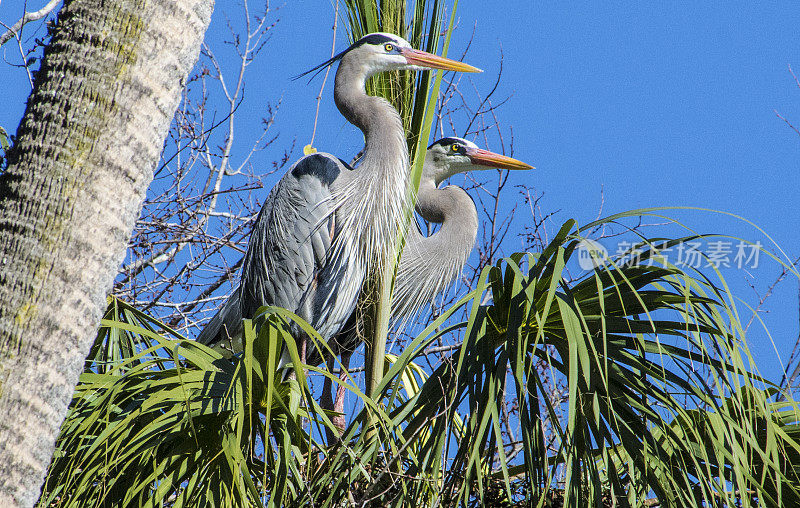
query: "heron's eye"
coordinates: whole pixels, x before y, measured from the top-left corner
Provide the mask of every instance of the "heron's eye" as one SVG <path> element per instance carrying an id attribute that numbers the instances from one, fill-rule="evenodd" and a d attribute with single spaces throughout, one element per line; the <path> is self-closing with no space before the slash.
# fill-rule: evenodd
<path id="1" fill-rule="evenodd" d="M 386 52 L 390 52 L 394 50 L 394 46 L 390 43 L 386 43 L 384 46 L 384 48 Z"/>
<path id="2" fill-rule="evenodd" d="M 451 145 L 451 149 L 454 153 L 459 151 L 461 147 L 460 146 L 459 144 L 455 143 Z"/>

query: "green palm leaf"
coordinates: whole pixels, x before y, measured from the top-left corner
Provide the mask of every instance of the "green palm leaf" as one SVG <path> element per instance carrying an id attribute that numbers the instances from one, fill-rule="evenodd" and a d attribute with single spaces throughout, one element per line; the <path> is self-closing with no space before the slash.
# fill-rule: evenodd
<path id="1" fill-rule="evenodd" d="M 692 277 L 675 266 L 648 264 L 661 248 L 694 238 L 644 243 L 643 264 L 616 266 L 608 264 L 573 284 L 567 281 L 564 270 L 581 237 L 569 221 L 540 256 L 518 254 L 486 270 L 473 294 L 470 320 L 454 326 L 463 328 L 463 344 L 450 362 L 444 362 L 429 378 L 416 399 L 404 403 L 393 414 L 406 439 L 432 424 L 440 442 L 405 474 L 412 476 L 438 469 L 446 462 L 445 497 L 467 501 L 484 497 L 493 478 L 501 478 L 508 498 L 512 498 L 512 478 L 521 479 L 528 502 L 544 506 L 556 486 L 563 495 L 565 506 L 595 505 L 612 496 L 622 505 L 641 506 L 651 497 L 669 505 L 693 505 L 713 501 L 732 506 L 760 504 L 779 507 L 797 495 L 797 478 L 790 466 L 797 449 L 795 426 L 797 406 L 787 405 L 779 416 L 768 400 L 770 392 L 753 370 L 734 308 L 726 304 L 726 294 L 706 279 Z M 518 395 L 524 452 L 523 464 L 512 466 L 505 461 L 498 411 L 506 389 Z M 565 419 L 558 416 L 564 403 L 548 399 L 543 371 L 564 380 L 569 390 Z M 440 335 L 433 324 L 394 364 L 400 369 Z M 466 431 L 452 454 L 441 454 L 450 444 L 449 421 L 467 407 Z M 547 453 L 542 423 L 546 419 L 554 426 L 556 449 Z M 489 292 L 491 305 L 478 305 Z M 387 387 L 396 369 L 387 374 Z"/>
<path id="2" fill-rule="evenodd" d="M 346 384 L 363 406 L 336 446 L 328 447 L 319 438 L 331 421 L 315 402 L 286 323 L 297 318 L 280 309 L 264 308 L 259 334 L 245 321 L 245 352 L 231 362 L 200 345 L 175 336 L 156 321 L 113 299 L 64 425 L 40 505 L 222 505 L 301 504 L 336 507 L 348 501 L 389 506 L 501 503 L 596 505 L 614 499 L 619 506 L 644 506 L 656 499 L 664 505 L 786 506 L 798 500 L 799 410 L 794 402 L 770 402 L 774 389 L 754 373 L 730 295 L 705 277 L 692 276 L 658 258 L 658 249 L 689 239 L 643 241 L 642 263 L 613 265 L 610 261 L 574 282 L 564 275 L 581 237 L 570 221 L 541 254 L 517 254 L 485 270 L 477 288 L 437 319 L 388 365 L 375 399 L 368 398 L 350 377 Z M 457 351 L 433 371 L 424 373 L 413 363 L 429 344 L 455 331 L 464 339 Z M 510 459 L 500 419 L 505 392 L 516 396 L 523 454 Z M 273 370 L 284 341 L 296 362 L 297 378 L 282 383 Z M 547 390 L 548 377 L 561 379 L 568 388 L 566 400 L 552 400 Z M 470 312 L 466 321 L 452 322 L 464 307 Z M 311 371 L 337 379 L 322 368 Z M 555 436 L 547 441 L 545 423 Z"/>
<path id="3" fill-rule="evenodd" d="M 284 311 L 266 314 L 257 337 L 249 320 L 245 322 L 246 354 L 232 362 L 194 341 L 158 335 L 154 330 L 164 329 L 163 325 L 112 298 L 93 351 L 79 385 L 62 431 L 40 502 L 44 506 L 130 506 L 155 506 L 164 503 L 176 506 L 232 506 L 261 505 L 267 497 L 276 505 L 304 488 L 300 480 L 307 475 L 308 448 L 315 442 L 301 424 L 303 417 L 328 426 L 330 422 L 296 380 L 281 382 L 274 369 L 284 340 L 294 341 L 285 328 Z M 111 361 L 102 351 L 136 351 Z"/>
<path id="4" fill-rule="evenodd" d="M 484 270 L 477 287 L 422 331 L 397 358 L 392 358 L 370 398 L 349 374 L 344 382 L 326 370 L 308 366 L 308 371 L 340 383 L 355 395 L 361 408 L 337 444 L 329 447 L 322 439 L 331 415 L 320 409 L 286 323 L 294 321 L 323 348 L 316 332 L 284 309 L 262 308 L 260 328 L 245 320 L 244 352 L 231 360 L 185 338 L 121 301 L 111 300 L 62 430 L 39 504 L 43 506 L 205 506 L 292 505 L 339 506 L 351 503 L 385 506 L 447 506 L 463 504 L 596 506 L 613 499 L 618 506 L 644 506 L 655 499 L 665 506 L 788 506 L 798 502 L 799 414 L 795 402 L 772 403 L 773 387 L 756 375 L 726 283 L 667 264 L 657 251 L 696 238 L 642 239 L 640 264 L 606 264 L 573 282 L 565 273 L 585 230 L 632 214 L 621 214 L 579 230 L 570 220 L 542 253 L 516 254 Z M 404 35 L 415 47 L 438 52 L 444 2 L 376 2 L 345 0 L 351 40 L 376 30 Z M 368 83 L 368 93 L 389 98 L 403 117 L 418 180 L 439 81 L 431 83 L 429 73 L 398 72 L 379 75 Z M 418 359 L 429 345 L 452 334 L 461 338 L 460 348 L 432 371 L 420 371 Z M 515 458 L 506 453 L 509 443 L 500 418 L 507 393 L 516 398 L 522 453 Z M 274 368 L 285 343 L 295 364 L 296 379 L 282 380 Z M 568 387 L 565 400 L 552 399 L 547 388 L 554 379 Z"/>

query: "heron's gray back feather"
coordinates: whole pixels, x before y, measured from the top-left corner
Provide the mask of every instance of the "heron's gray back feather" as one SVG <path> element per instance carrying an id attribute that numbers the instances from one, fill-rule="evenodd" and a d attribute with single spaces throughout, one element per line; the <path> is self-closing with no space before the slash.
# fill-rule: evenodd
<path id="1" fill-rule="evenodd" d="M 334 250 L 333 245 L 344 243 L 338 239 L 342 236 L 337 217 L 337 204 L 332 185 L 344 173 L 352 170 L 331 154 L 318 153 L 301 158 L 271 191 L 255 223 L 243 268 L 241 283 L 241 307 L 243 316 L 251 318 L 259 306 L 270 304 L 291 310 L 307 321 L 324 337 L 328 337 L 340 327 L 353 309 L 358 289 L 354 290 L 344 283 L 351 269 L 348 245 Z"/>
<path id="2" fill-rule="evenodd" d="M 229 298 L 197 338 L 202 342 L 213 345 L 224 341 L 229 334 L 239 332 L 242 317 L 252 317 L 256 310 L 263 305 L 274 305 L 294 312 L 307 321 L 325 338 L 337 331 L 353 311 L 360 284 L 359 269 L 350 265 L 357 260 L 346 240 L 337 238 L 342 235 L 337 225 L 337 200 L 332 185 L 343 173 L 352 171 L 345 163 L 330 154 L 318 153 L 302 158 L 287 172 L 270 192 L 254 224 L 242 270 L 240 286 Z"/>

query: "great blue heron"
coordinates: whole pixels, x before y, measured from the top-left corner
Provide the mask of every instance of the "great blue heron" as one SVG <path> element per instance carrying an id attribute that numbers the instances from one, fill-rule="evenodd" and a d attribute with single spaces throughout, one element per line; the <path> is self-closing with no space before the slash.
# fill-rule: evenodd
<path id="1" fill-rule="evenodd" d="M 416 210 L 427 222 L 440 224 L 440 229 L 426 238 L 418 228 L 409 228 L 405 247 L 399 264 L 393 299 L 395 306 L 392 313 L 395 317 L 411 315 L 442 292 L 459 276 L 476 242 L 478 227 L 478 215 L 473 201 L 464 189 L 455 185 L 449 185 L 440 189 L 439 185 L 448 178 L 460 173 L 496 168 L 514 170 L 532 169 L 530 165 L 510 157 L 488 151 L 463 138 L 447 137 L 435 142 L 428 147 L 416 202 Z"/>
<path id="2" fill-rule="evenodd" d="M 240 286 L 196 338 L 201 343 L 213 345 L 241 335 L 241 317 L 251 317 L 259 306 L 274 305 L 291 310 L 311 324 L 326 341 L 338 333 L 355 308 L 359 292 L 367 275 L 390 255 L 399 225 L 403 222 L 409 164 L 406 138 L 400 116 L 387 100 L 365 94 L 365 81 L 375 73 L 396 69 L 439 69 L 478 73 L 475 67 L 414 49 L 402 38 L 385 32 L 366 35 L 341 53 L 307 72 L 313 72 L 339 61 L 334 88 L 334 100 L 341 114 L 363 132 L 365 144 L 361 165 L 355 170 L 333 155 L 318 153 L 301 158 L 281 179 L 269 194 L 256 220 L 243 264 Z"/>
<path id="3" fill-rule="evenodd" d="M 464 189 L 453 184 L 440 189 L 439 185 L 448 178 L 459 173 L 496 168 L 517 170 L 522 169 L 532 169 L 530 165 L 512 158 L 481 149 L 473 143 L 465 139 L 448 136 L 429 145 L 426 155 L 416 203 L 416 211 L 428 222 L 441 224 L 434 234 L 426 237 L 418 228 L 410 227 L 398 268 L 393 299 L 392 317 L 396 320 L 413 314 L 447 288 L 460 274 L 475 244 L 478 228 L 478 215 L 473 201 Z M 334 340 L 342 357 L 342 365 L 346 368 L 349 362 L 349 356 L 360 342 L 351 328 Z M 342 413 L 344 389 L 341 385 L 337 391 L 335 403 L 330 398 L 330 380 L 326 377 L 323 389 L 323 407 L 328 407 Z M 310 364 L 320 363 L 321 358 L 312 350 L 308 360 Z M 342 429 L 343 421 L 338 418 L 333 421 Z"/>

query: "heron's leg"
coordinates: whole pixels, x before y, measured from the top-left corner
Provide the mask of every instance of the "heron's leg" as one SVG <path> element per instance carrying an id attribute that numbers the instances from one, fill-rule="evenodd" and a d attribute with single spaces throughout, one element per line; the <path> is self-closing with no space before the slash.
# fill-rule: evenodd
<path id="1" fill-rule="evenodd" d="M 334 411 L 334 402 L 332 396 L 332 382 L 329 377 L 325 377 L 323 386 L 323 390 L 320 401 L 321 408 L 328 411 Z M 329 447 L 338 441 L 338 438 L 332 430 L 326 427 L 326 436 Z M 327 362 L 327 368 L 329 372 L 332 371 L 335 365 L 335 357 L 330 357 Z"/>
<path id="2" fill-rule="evenodd" d="M 299 341 L 300 348 L 299 353 L 300 361 L 305 364 L 306 360 L 306 341 L 303 337 Z M 280 365 L 286 365 L 290 363 L 291 359 L 288 352 L 288 348 L 284 345 L 281 357 Z M 288 368 L 284 376 L 283 381 L 292 380 L 296 380 L 297 378 L 296 373 L 293 368 Z M 307 371 L 303 370 L 305 371 L 307 375 Z"/>
<path id="3" fill-rule="evenodd" d="M 330 378 L 326 377 L 323 386 L 323 392 L 320 400 L 320 404 L 323 409 L 335 412 L 339 414 L 330 418 L 333 424 L 341 435 L 346 427 L 346 421 L 344 413 L 344 403 L 345 395 L 347 390 L 342 383 L 337 384 L 335 401 L 332 396 L 332 382 Z M 349 366 L 351 353 L 342 354 L 341 361 L 342 368 L 338 377 L 344 382 L 347 377 L 346 371 Z M 329 446 L 339 441 L 339 437 L 330 429 L 326 428 L 326 435 Z M 333 371 L 335 364 L 335 357 L 330 357 L 327 364 L 329 371 Z"/>
<path id="4" fill-rule="evenodd" d="M 347 390 L 343 382 L 337 385 L 336 396 L 333 406 L 334 411 L 340 414 L 333 418 L 333 422 L 339 431 L 340 436 L 343 433 L 346 427 L 346 422 L 344 414 L 344 401 Z M 339 375 L 340 380 L 346 381 L 347 377 L 346 369 L 348 369 L 351 356 L 351 352 L 346 352 L 341 355 L 341 360 L 342 368 Z"/>
<path id="5" fill-rule="evenodd" d="M 302 363 L 306 363 L 306 345 L 307 343 L 305 337 L 300 337 L 300 347 L 299 356 Z M 290 379 L 295 380 L 297 379 L 296 373 L 293 368 L 290 368 L 288 375 L 285 376 L 285 381 Z M 291 360 L 288 354 L 288 348 L 284 345 L 282 356 L 285 355 L 286 357 L 286 363 L 289 363 Z M 307 374 L 306 370 L 303 371 Z"/>

